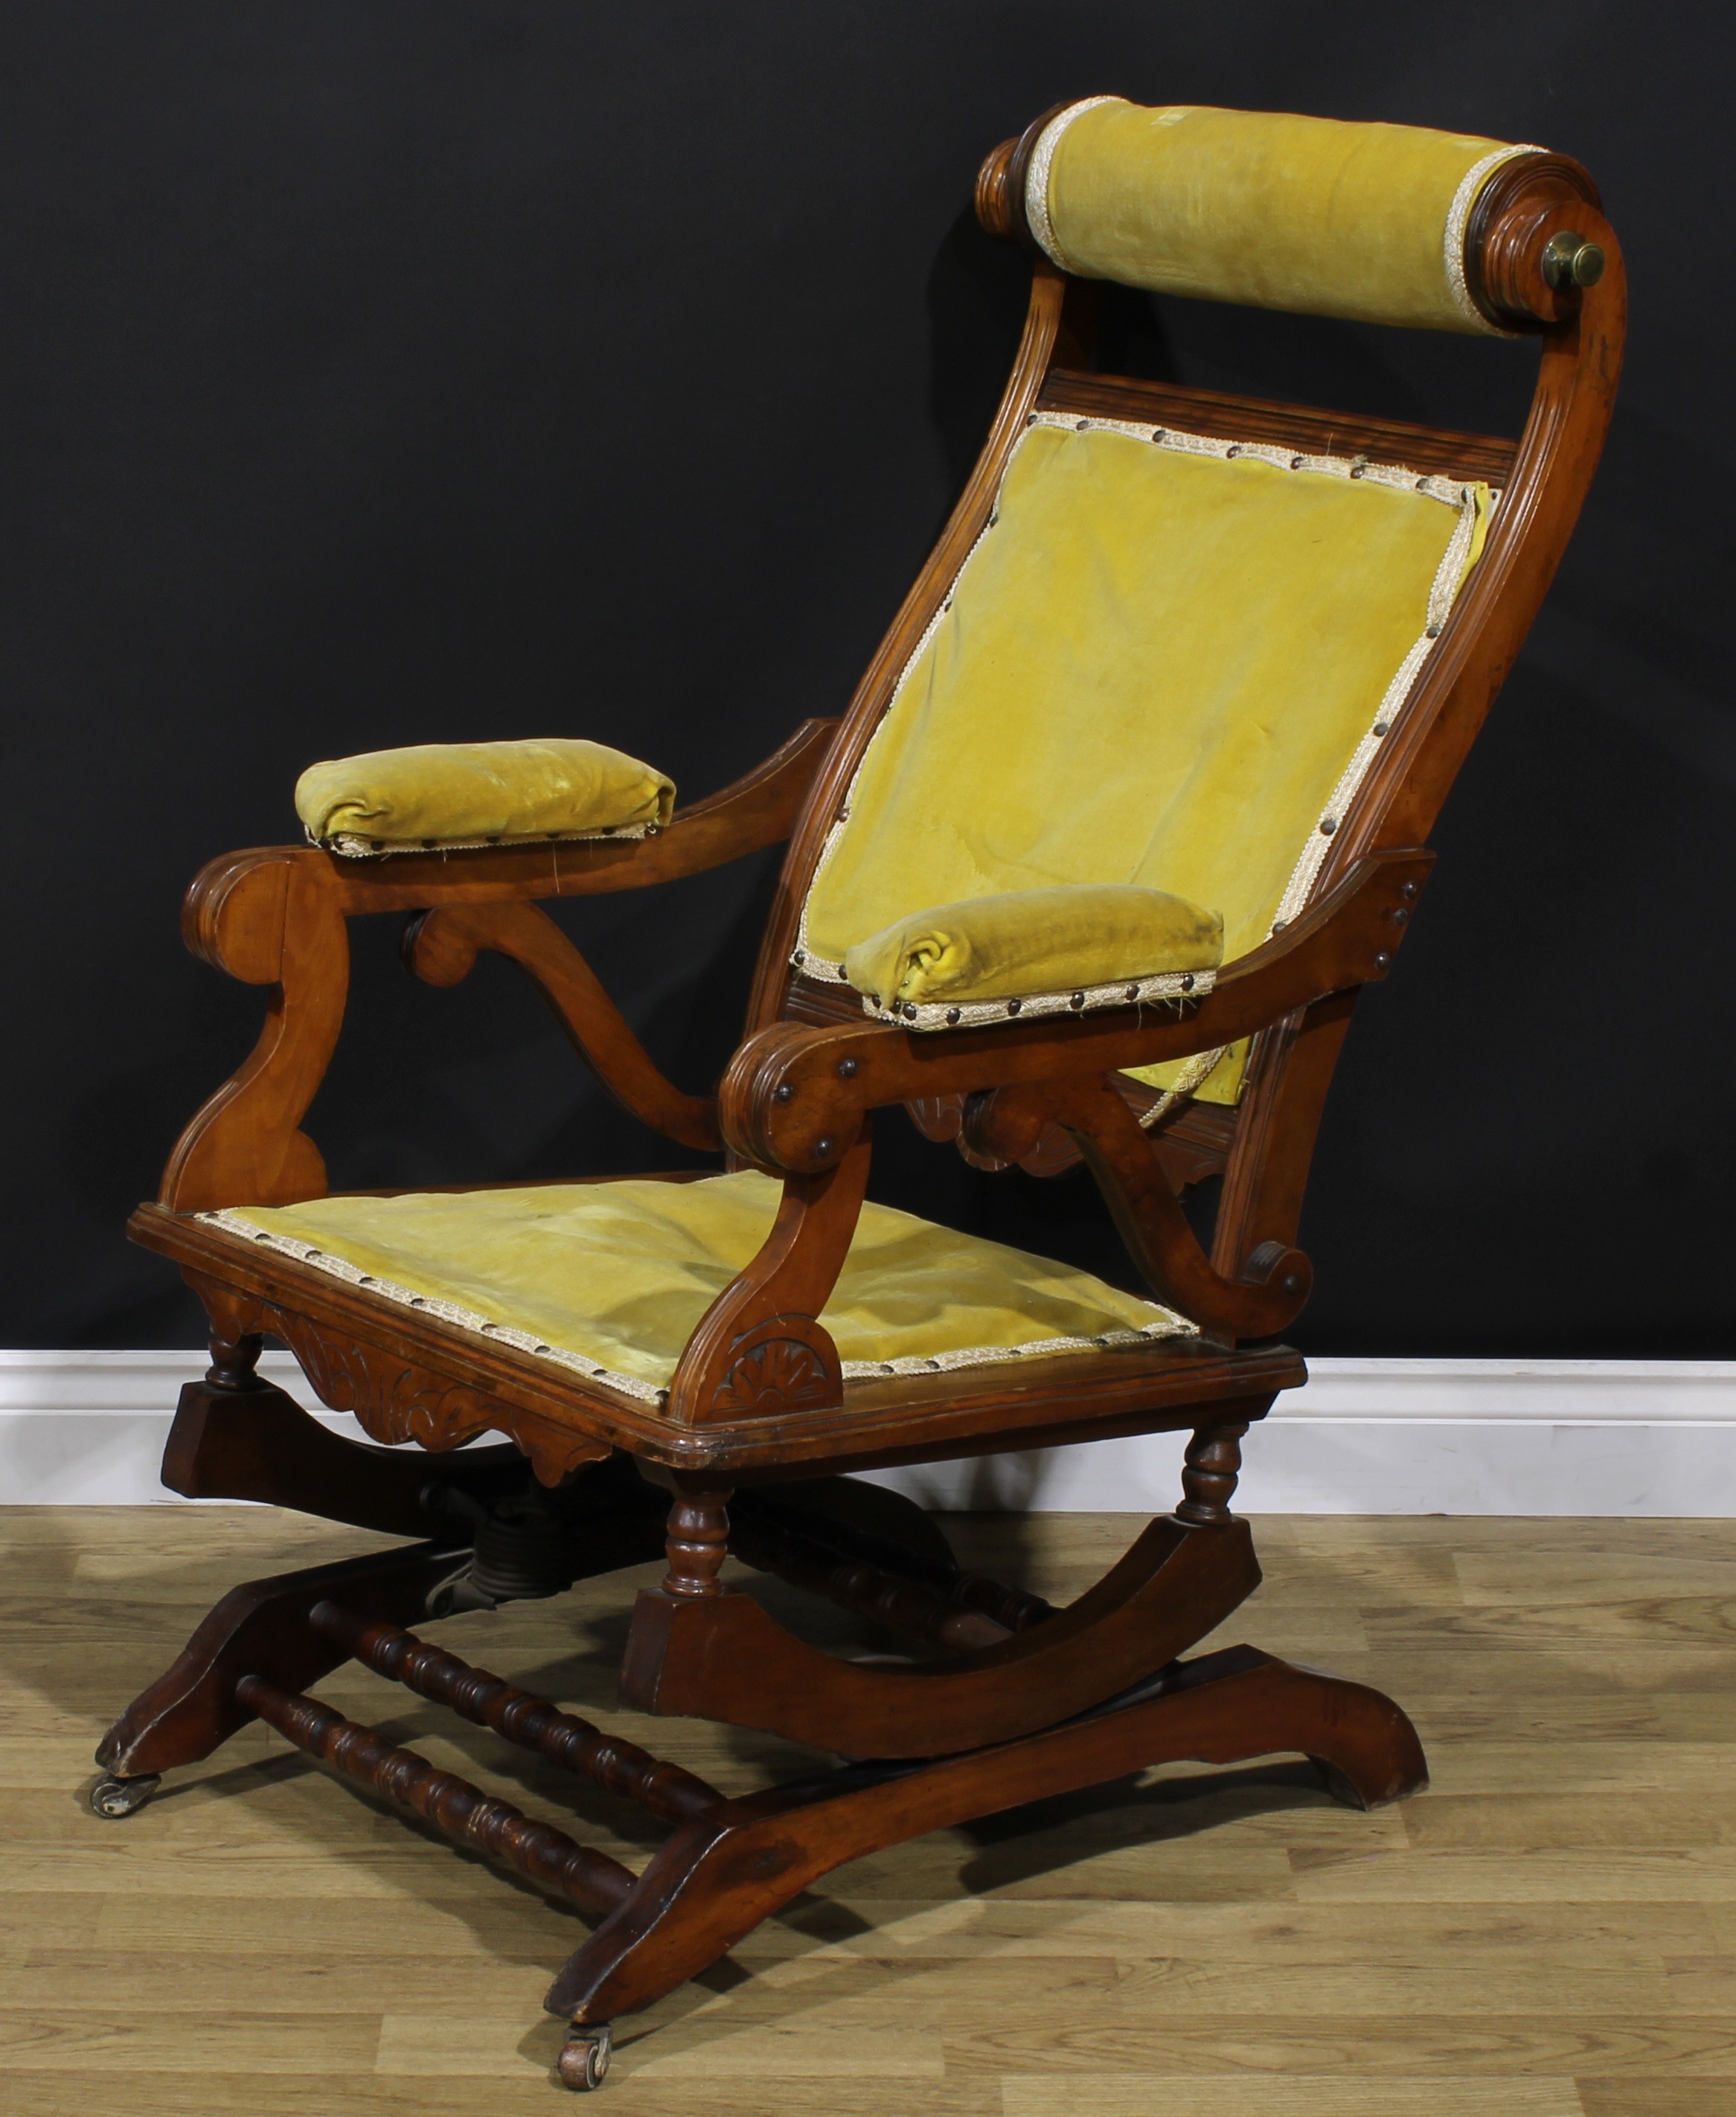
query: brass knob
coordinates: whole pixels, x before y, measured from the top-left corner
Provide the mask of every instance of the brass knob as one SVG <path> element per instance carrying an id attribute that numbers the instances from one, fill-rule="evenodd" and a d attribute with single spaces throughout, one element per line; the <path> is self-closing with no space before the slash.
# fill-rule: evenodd
<path id="1" fill-rule="evenodd" d="M 1542 274 L 1549 286 L 1558 291 L 1595 285 L 1602 276 L 1606 259 L 1600 247 L 1573 232 L 1563 231 L 1552 237 L 1545 247 L 1541 261 Z"/>

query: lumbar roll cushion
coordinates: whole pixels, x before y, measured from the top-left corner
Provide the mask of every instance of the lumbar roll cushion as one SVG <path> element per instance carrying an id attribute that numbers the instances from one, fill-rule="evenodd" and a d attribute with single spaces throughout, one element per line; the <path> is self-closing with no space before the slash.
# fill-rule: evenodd
<path id="1" fill-rule="evenodd" d="M 1221 915 L 1171 893 L 1137 884 L 1067 884 L 986 895 L 924 910 L 897 920 L 847 950 L 842 965 L 849 983 L 865 994 L 870 1012 L 923 1028 L 1186 996 L 1209 990 L 1223 951 L 1224 923 Z"/>

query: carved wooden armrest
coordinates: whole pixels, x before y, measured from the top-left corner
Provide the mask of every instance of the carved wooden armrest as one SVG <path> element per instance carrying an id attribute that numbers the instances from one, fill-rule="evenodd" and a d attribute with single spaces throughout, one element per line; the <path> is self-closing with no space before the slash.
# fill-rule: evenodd
<path id="1" fill-rule="evenodd" d="M 605 893 L 643 887 L 707 870 L 787 838 L 838 729 L 836 719 L 810 719 L 761 765 L 720 791 L 676 811 L 668 826 L 640 838 L 552 841 L 545 846 L 502 846 L 360 858 L 317 855 L 330 863 L 346 913 L 416 910 L 455 904 Z"/>
<path id="2" fill-rule="evenodd" d="M 778 1225 L 760 1253 L 717 1300 L 683 1357 L 671 1395 L 672 1410 L 695 1421 L 746 1409 L 736 1364 L 758 1345 L 776 1340 L 786 1368 L 805 1350 L 837 1402 L 843 1388 L 835 1352 L 816 1321 L 844 1260 L 866 1181 L 869 1111 L 880 1105 L 958 1092 L 969 1097 L 966 1128 L 980 1153 L 1013 1160 L 1054 1123 L 1078 1139 L 1133 1254 L 1158 1297 L 1217 1336 L 1264 1338 L 1281 1331 L 1305 1303 L 1313 1280 L 1307 1257 L 1284 1244 L 1263 1245 L 1233 1279 L 1217 1272 L 1201 1251 L 1153 1148 L 1110 1078 L 1121 1071 L 1227 1045 L 1333 994 L 1385 977 L 1434 860 L 1426 850 L 1372 854 L 1276 938 L 1230 966 L 1195 1009 L 1166 1019 L 1129 1018 L 1131 1010 L 1092 1017 L 1049 1017 L 989 1028 L 917 1033 L 881 1023 L 772 1026 L 745 1043 L 725 1077 L 719 1104 L 724 1138 L 741 1157 L 787 1173 Z"/>
<path id="3" fill-rule="evenodd" d="M 1129 1008 L 1008 1022 L 1005 1026 L 917 1032 L 882 1023 L 773 1024 L 744 1042 L 724 1077 L 719 1101 L 724 1139 L 744 1159 L 794 1171 L 816 1172 L 834 1165 L 852 1143 L 866 1113 L 874 1107 L 955 1093 L 972 1095 L 1020 1085 L 1118 1072 L 1227 1045 L 1334 993 L 1386 976 L 1435 857 L 1426 850 L 1372 853 L 1278 934 L 1225 969 L 1206 998 L 1174 1013 Z"/>
<path id="4" fill-rule="evenodd" d="M 325 1195 L 327 1178 L 318 1150 L 298 1128 L 335 1048 L 348 991 L 347 916 L 392 910 L 434 912 L 413 942 L 418 971 L 440 983 L 463 975 L 478 947 L 498 948 L 532 974 L 607 1085 L 637 1114 L 689 1145 L 717 1145 L 709 1100 L 685 1096 L 658 1073 L 572 946 L 528 901 L 636 888 L 705 870 L 787 837 L 836 732 L 835 721 L 807 721 L 771 759 L 729 787 L 676 814 L 667 828 L 653 837 L 349 860 L 308 846 L 252 849 L 211 861 L 192 883 L 183 906 L 182 931 L 191 952 L 242 981 L 270 988 L 266 1024 L 250 1058 L 197 1113 L 175 1145 L 159 1192 L 162 1204 L 180 1212 L 248 1204 L 275 1205 Z"/>

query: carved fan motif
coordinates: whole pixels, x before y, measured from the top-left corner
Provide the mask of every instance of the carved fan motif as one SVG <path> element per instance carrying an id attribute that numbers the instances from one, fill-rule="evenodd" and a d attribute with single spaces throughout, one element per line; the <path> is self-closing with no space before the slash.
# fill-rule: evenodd
<path id="1" fill-rule="evenodd" d="M 826 1407 L 834 1395 L 824 1363 L 811 1346 L 797 1339 L 781 1337 L 765 1340 L 740 1356 L 712 1398 L 711 1409 L 722 1412 L 763 1413 Z"/>

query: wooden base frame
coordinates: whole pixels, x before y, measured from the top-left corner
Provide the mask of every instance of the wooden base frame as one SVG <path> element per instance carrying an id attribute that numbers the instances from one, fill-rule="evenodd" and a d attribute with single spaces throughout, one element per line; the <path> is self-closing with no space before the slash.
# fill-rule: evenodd
<path id="1" fill-rule="evenodd" d="M 111 1819 L 136 1812 L 168 1771 L 201 1760 L 251 1719 L 600 1921 L 557 1976 L 545 2004 L 572 2026 L 557 2071 L 568 2087 L 595 2088 L 607 2072 L 612 2024 L 693 1977 L 833 1867 L 905 1838 L 1177 1760 L 1222 1764 L 1286 1751 L 1314 1759 L 1337 1797 L 1365 1808 L 1405 1796 L 1427 1780 L 1421 1746 L 1399 1707 L 1373 1690 L 1240 1647 L 1183 1659 L 1258 1583 L 1247 1527 L 1230 1515 L 1241 1423 L 1205 1425 L 1189 1447 L 1180 1507 L 1148 1528 L 1097 1585 L 1064 1611 L 963 1570 L 921 1510 L 881 1488 L 839 1478 L 727 1495 L 667 1472 L 673 1502 L 623 1457 L 587 1469 L 526 1528 L 510 1449 L 480 1450 L 436 1466 L 335 1437 L 284 1393 L 219 1362 L 211 1377 L 184 1391 L 164 1467 L 171 1483 L 207 1497 L 311 1498 L 316 1479 L 343 1502 L 316 1510 L 379 1529 L 466 1519 L 473 1529 L 237 1587 L 213 1609 L 172 1667 L 126 1709 L 102 1742 L 92 1807 Z M 622 1674 L 626 1697 L 653 1713 L 695 1713 L 822 1745 L 851 1759 L 829 1772 L 739 1798 L 431 1644 L 411 1628 L 482 1600 L 483 1557 L 510 1576 L 500 1524 L 518 1524 L 520 1575 L 535 1593 L 666 1552 L 663 1585 L 639 1597 Z M 626 1798 L 673 1827 L 641 1875 L 323 1705 L 307 1688 L 349 1658 Z M 806 1644 L 718 1577 L 728 1552 L 868 1615 L 932 1658 L 905 1668 L 862 1667 Z"/>

